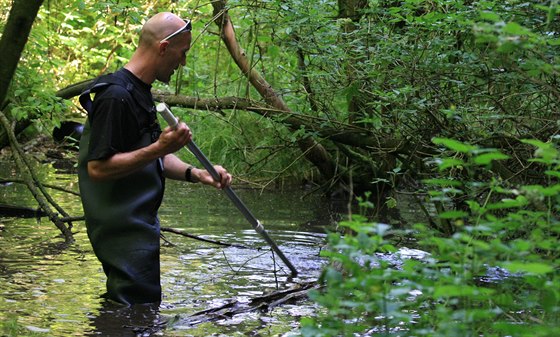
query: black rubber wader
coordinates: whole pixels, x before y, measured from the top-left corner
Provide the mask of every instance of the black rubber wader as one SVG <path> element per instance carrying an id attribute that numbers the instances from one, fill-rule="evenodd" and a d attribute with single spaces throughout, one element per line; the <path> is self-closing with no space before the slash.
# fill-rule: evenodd
<path id="1" fill-rule="evenodd" d="M 90 125 L 87 121 L 80 142 L 79 167 L 79 183 L 89 239 L 107 277 L 107 298 L 126 304 L 161 302 L 160 267 L 159 255 L 160 251 L 160 227 L 157 212 L 163 198 L 164 186 L 163 170 L 161 158 L 152 162 L 140 170 L 121 179 L 99 182 L 90 180 L 87 170 L 87 152 L 90 136 Z M 153 141 L 153 135 L 146 130 L 135 148 L 145 147 Z"/>

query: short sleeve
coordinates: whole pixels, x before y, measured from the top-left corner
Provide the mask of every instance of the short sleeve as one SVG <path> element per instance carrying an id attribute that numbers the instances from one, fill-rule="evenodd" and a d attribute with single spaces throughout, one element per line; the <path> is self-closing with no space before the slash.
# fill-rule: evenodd
<path id="1" fill-rule="evenodd" d="M 90 128 L 90 140 L 87 161 L 105 159 L 117 153 L 132 151 L 132 147 L 138 138 L 138 122 L 131 111 L 130 96 L 127 91 L 119 86 L 115 85 L 110 87 L 104 92 L 99 94 L 94 101 L 93 110 L 89 116 Z"/>

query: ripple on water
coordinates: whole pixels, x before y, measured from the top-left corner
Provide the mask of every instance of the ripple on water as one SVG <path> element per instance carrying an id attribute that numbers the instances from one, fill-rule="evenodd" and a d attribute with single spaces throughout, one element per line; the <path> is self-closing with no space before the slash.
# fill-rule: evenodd
<path id="1" fill-rule="evenodd" d="M 181 319 L 201 310 L 222 305 L 231 301 L 245 302 L 268 291 L 286 288 L 298 282 L 316 279 L 324 262 L 318 254 L 324 244 L 325 234 L 315 232 L 319 227 L 314 219 L 322 217 L 328 207 L 317 198 L 303 204 L 296 196 L 297 192 L 276 195 L 267 191 L 264 198 L 258 192 L 243 190 L 239 195 L 259 217 L 266 220 L 265 226 L 271 236 L 300 273 L 296 278 L 290 278 L 286 268 L 278 257 L 274 258 L 267 244 L 220 194 L 188 185 L 170 185 L 160 215 L 163 226 L 178 228 L 194 234 L 226 242 L 242 244 L 251 248 L 222 247 L 166 233 L 166 237 L 173 245 L 163 244 L 161 252 L 162 283 L 165 301 L 156 309 L 130 311 L 112 306 L 99 296 L 105 292 L 105 277 L 90 247 L 83 222 L 75 222 L 74 228 L 76 243 L 66 250 L 62 248 L 58 230 L 47 220 L 3 218 L 0 237 L 0 321 L 14 322 L 22 336 L 34 329 L 38 333 L 55 336 L 83 336 L 101 332 L 107 335 L 135 335 L 132 328 L 142 326 L 156 326 L 160 315 L 166 319 L 178 315 L 179 325 L 156 333 L 165 336 L 243 335 L 250 332 L 272 329 L 281 334 L 291 330 L 298 319 L 296 307 L 302 312 L 313 312 L 313 306 L 303 303 L 295 307 L 286 306 L 276 313 L 252 313 L 214 324 L 180 328 Z M 71 215 L 81 215 L 81 206 L 78 198 L 54 191 L 53 195 Z M 33 204 L 26 191 L 19 188 L 3 191 L 11 203 Z M 75 180 L 66 176 L 59 182 L 65 186 Z M 316 225 L 312 228 L 306 225 L 311 221 Z M 123 326 L 133 327 L 124 331 Z"/>

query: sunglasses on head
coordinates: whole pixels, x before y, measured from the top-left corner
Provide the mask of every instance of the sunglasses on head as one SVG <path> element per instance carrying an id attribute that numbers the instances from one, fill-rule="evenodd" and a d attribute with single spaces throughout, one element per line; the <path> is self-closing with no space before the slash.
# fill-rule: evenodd
<path id="1" fill-rule="evenodd" d="M 184 26 L 166 37 L 159 42 L 161 43 L 167 41 L 181 33 L 185 32 L 189 32 L 193 29 L 192 28 L 191 20 L 182 20 L 185 22 L 185 26 Z"/>

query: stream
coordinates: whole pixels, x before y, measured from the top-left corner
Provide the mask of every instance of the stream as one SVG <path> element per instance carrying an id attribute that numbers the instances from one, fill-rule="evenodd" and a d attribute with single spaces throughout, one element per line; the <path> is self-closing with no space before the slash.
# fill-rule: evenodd
<path id="1" fill-rule="evenodd" d="M 326 229 L 335 228 L 337 215 L 331 204 L 320 196 L 301 189 L 259 190 L 234 186 L 235 191 L 266 229 L 298 271 L 297 277 L 291 279 L 289 271 L 221 191 L 198 185 L 168 181 L 164 200 L 160 212 L 161 226 L 181 230 L 193 235 L 232 244 L 243 245 L 249 248 L 224 247 L 165 232 L 161 252 L 161 281 L 165 298 L 159 307 L 123 308 L 99 297 L 105 290 L 105 276 L 89 244 L 83 220 L 75 223 L 73 229 L 76 242 L 68 248 L 63 248 L 59 230 L 46 218 L 0 217 L 0 336 L 7 336 L 242 336 L 288 336 L 298 329 L 300 317 L 315 315 L 317 308 L 308 300 L 284 304 L 266 312 L 251 312 L 212 322 L 194 324 L 187 318 L 196 312 L 224 305 L 232 301 L 244 303 L 257 296 L 317 279 L 325 262 L 319 255 L 325 243 Z M 36 202 L 23 184 L 9 183 L 0 186 L 0 203 L 37 208 Z M 57 171 L 50 165 L 42 165 L 38 171 L 41 181 L 77 191 L 77 175 Z M 77 196 L 61 191 L 48 189 L 55 200 L 72 216 L 82 216 L 81 204 Z M 0 177 L 14 178 L 12 162 L 0 162 Z"/>

